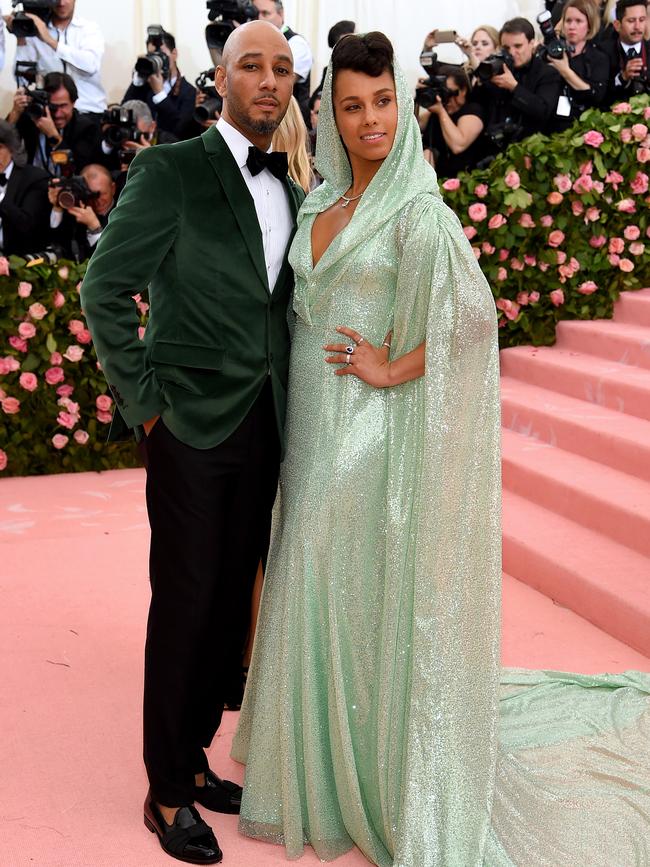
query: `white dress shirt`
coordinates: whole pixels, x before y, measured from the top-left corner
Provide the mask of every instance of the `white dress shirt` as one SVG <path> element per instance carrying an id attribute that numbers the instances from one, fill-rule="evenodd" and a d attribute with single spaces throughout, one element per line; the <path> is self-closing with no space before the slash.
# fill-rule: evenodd
<path id="1" fill-rule="evenodd" d="M 255 176 L 251 175 L 246 163 L 252 142 L 221 117 L 216 126 L 233 156 L 253 199 L 262 236 L 269 290 L 273 291 L 282 266 L 293 225 L 293 221 L 285 184 L 265 169 Z"/>
<path id="2" fill-rule="evenodd" d="M 13 170 L 14 164 L 12 159 L 6 168 L 5 167 L 4 173 L 6 177 L 7 183 L 5 186 L 0 186 L 0 203 L 3 201 L 6 193 L 7 187 L 8 182 Z M 0 217 L 0 250 L 2 250 L 4 245 L 3 229 L 2 224 L 2 217 Z"/>
<path id="3" fill-rule="evenodd" d="M 0 15 L 0 70 L 2 70 L 4 66 L 5 60 L 5 31 L 4 20 Z"/>
<path id="4" fill-rule="evenodd" d="M 59 41 L 55 51 L 38 37 L 28 37 L 24 46 L 16 46 L 16 60 L 33 61 L 37 62 L 39 72 L 45 74 L 52 71 L 67 72 L 75 82 L 79 96 L 75 106 L 80 112 L 102 113 L 106 108 L 106 96 L 100 80 L 101 63 L 105 45 L 103 36 L 99 27 L 96 23 L 80 17 L 74 16 L 66 28 L 60 32 L 51 21 L 47 28 L 51 36 Z"/>
<path id="5" fill-rule="evenodd" d="M 296 34 L 287 40 L 292 52 L 294 64 L 294 71 L 300 82 L 308 81 L 313 63 L 313 57 L 311 49 L 305 38 L 298 34 Z M 282 29 L 283 34 L 286 27 Z"/>

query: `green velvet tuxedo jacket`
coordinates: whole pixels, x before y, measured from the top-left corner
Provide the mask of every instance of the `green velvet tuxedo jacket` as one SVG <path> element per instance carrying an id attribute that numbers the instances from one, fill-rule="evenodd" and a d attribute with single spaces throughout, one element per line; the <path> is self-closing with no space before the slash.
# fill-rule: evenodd
<path id="1" fill-rule="evenodd" d="M 100 240 L 82 284 L 81 299 L 94 344 L 117 407 L 110 435 L 111 439 L 159 414 L 176 438 L 198 449 L 211 448 L 227 438 L 245 417 L 269 376 L 271 381 L 279 433 L 283 437 L 290 342 L 287 310 L 293 286 L 293 275 L 286 257 L 275 286 L 269 292 L 261 232 L 253 200 L 235 160 L 219 132 L 213 127 L 198 138 L 142 151 L 131 165 L 127 184 Z M 139 340 L 137 311 L 132 297 L 149 287 L 150 316 L 143 342 Z M 304 192 L 287 178 L 284 184 L 294 219 L 303 199 Z"/>

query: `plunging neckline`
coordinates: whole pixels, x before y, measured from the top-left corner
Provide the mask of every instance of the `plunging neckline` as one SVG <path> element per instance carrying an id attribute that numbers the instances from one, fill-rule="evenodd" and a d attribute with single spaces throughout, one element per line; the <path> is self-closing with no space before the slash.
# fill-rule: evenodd
<path id="1" fill-rule="evenodd" d="M 313 273 L 320 263 L 326 256 L 337 241 L 338 242 L 351 224 L 358 209 L 359 205 L 357 205 L 354 210 L 349 220 L 342 229 L 335 234 L 331 239 L 329 243 L 325 248 L 316 262 L 314 262 L 313 231 L 317 218 L 327 211 L 321 211 L 315 214 L 310 228 L 309 237 L 310 244 L 309 245 L 311 269 Z"/>

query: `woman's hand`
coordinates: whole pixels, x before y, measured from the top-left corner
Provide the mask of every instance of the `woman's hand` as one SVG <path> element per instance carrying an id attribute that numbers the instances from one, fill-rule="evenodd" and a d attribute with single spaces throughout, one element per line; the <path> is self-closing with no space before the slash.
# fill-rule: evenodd
<path id="1" fill-rule="evenodd" d="M 347 343 L 326 344 L 322 349 L 335 354 L 324 358 L 328 364 L 344 365 L 335 371 L 335 375 L 340 376 L 351 374 L 356 376 L 364 382 L 376 388 L 384 388 L 390 384 L 389 378 L 390 364 L 389 360 L 390 344 L 392 333 L 387 334 L 383 345 L 378 348 L 372 345 L 356 331 L 346 327 L 340 326 L 335 330 L 350 339 Z"/>
<path id="2" fill-rule="evenodd" d="M 549 57 L 548 59 L 551 66 L 553 66 L 564 78 L 566 75 L 566 73 L 571 71 L 569 60 L 568 52 L 563 52 L 561 58 L 557 59 Z"/>

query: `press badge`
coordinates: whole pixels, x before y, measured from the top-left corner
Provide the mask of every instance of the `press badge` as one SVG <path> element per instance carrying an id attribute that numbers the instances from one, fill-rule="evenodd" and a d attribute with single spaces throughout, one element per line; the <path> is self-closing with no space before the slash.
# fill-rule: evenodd
<path id="1" fill-rule="evenodd" d="M 571 101 L 565 94 L 559 95 L 556 112 L 556 115 L 562 117 L 569 117 L 571 114 Z"/>

